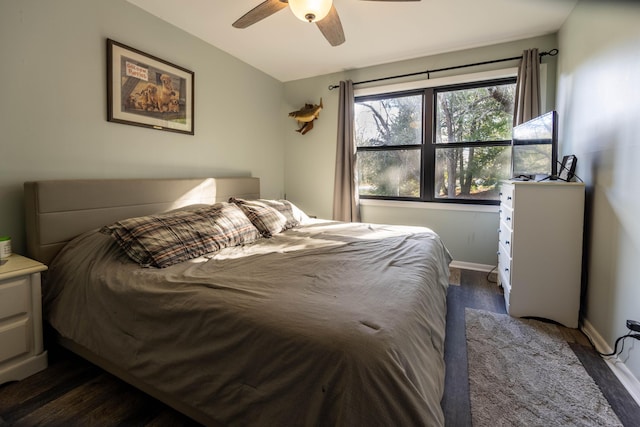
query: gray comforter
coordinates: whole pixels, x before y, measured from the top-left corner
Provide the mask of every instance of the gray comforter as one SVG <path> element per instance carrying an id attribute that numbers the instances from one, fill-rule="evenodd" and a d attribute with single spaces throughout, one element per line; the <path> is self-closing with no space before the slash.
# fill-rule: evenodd
<path id="1" fill-rule="evenodd" d="M 171 395 L 225 425 L 240 426 L 438 426 L 444 423 L 440 405 L 444 379 L 443 355 L 449 255 L 438 236 L 426 228 L 316 221 L 243 247 L 227 248 L 220 252 L 163 269 L 142 268 L 128 260 L 110 238 L 97 232 L 88 232 L 68 244 L 51 265 L 43 290 L 46 318 L 61 335 L 113 363 L 153 387 Z"/>

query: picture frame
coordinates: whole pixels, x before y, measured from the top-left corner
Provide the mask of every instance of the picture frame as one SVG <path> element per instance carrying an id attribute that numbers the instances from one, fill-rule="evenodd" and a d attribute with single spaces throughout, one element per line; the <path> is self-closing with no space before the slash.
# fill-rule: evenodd
<path id="1" fill-rule="evenodd" d="M 574 155 L 565 155 L 563 158 L 558 176 L 558 180 L 559 179 L 563 181 L 570 182 L 573 178 L 575 176 L 575 172 L 577 164 L 577 157 Z"/>
<path id="2" fill-rule="evenodd" d="M 111 39 L 107 39 L 107 121 L 161 130 L 194 135 L 194 72 Z"/>

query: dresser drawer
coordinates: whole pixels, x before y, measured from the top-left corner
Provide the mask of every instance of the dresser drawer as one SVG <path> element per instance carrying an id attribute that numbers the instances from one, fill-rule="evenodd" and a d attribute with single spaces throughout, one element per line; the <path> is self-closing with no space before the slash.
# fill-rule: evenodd
<path id="1" fill-rule="evenodd" d="M 500 279 L 500 283 L 506 291 L 511 288 L 511 281 L 512 259 L 510 255 L 509 250 L 500 243 L 498 254 L 498 274 Z"/>
<path id="2" fill-rule="evenodd" d="M 30 322 L 25 318 L 10 324 L 0 327 L 0 341 L 3 345 L 0 345 L 0 363 L 29 352 L 30 348 L 30 342 L 29 338 L 30 330 Z"/>
<path id="3" fill-rule="evenodd" d="M 498 229 L 499 235 L 499 249 L 501 246 L 506 249 L 510 258 L 513 258 L 512 245 L 514 235 L 512 229 L 505 223 L 501 221 L 499 231 Z"/>
<path id="4" fill-rule="evenodd" d="M 503 184 L 500 188 L 500 192 L 499 194 L 500 198 L 500 202 L 502 206 L 506 206 L 512 208 L 513 206 L 514 198 L 515 194 L 514 190 L 514 186 L 509 184 Z"/>
<path id="5" fill-rule="evenodd" d="M 31 301 L 30 280 L 30 276 L 26 276 L 5 281 L 0 283 L 0 324 L 4 318 L 5 319 L 21 314 L 28 313 Z"/>
<path id="6" fill-rule="evenodd" d="M 512 231 L 514 228 L 514 212 L 512 208 L 507 206 L 502 205 L 501 204 L 499 208 L 500 222 L 506 224 Z"/>
<path id="7" fill-rule="evenodd" d="M 503 290 L 505 304 L 505 308 L 508 314 L 510 311 L 510 303 L 511 291 L 511 287 L 508 282 L 503 282 L 502 280 L 504 279 L 500 279 L 500 285 L 502 286 Z M 501 278 L 501 275 L 497 276 Z"/>

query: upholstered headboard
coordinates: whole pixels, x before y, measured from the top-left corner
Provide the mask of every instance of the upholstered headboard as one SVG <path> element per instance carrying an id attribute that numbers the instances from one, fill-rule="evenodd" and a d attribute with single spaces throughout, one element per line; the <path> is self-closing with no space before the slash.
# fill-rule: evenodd
<path id="1" fill-rule="evenodd" d="M 260 185 L 259 178 L 245 177 L 227 178 L 165 179 L 66 180 L 26 182 L 24 186 L 27 244 L 28 256 L 46 264 L 50 262 L 60 249 L 72 238 L 82 233 L 125 218 L 153 214 L 192 204 L 210 204 L 228 200 L 231 196 L 249 199 L 260 198 Z"/>

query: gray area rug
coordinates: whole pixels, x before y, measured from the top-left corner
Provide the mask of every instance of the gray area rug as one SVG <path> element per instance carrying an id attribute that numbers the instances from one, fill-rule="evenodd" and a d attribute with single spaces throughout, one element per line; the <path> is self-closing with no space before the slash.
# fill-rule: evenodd
<path id="1" fill-rule="evenodd" d="M 623 426 L 596 384 L 586 371 L 565 340 L 562 328 L 555 325 L 533 320 L 513 318 L 507 315 L 467 308 L 465 313 L 470 394 L 472 421 L 475 427 L 496 426 Z"/>

